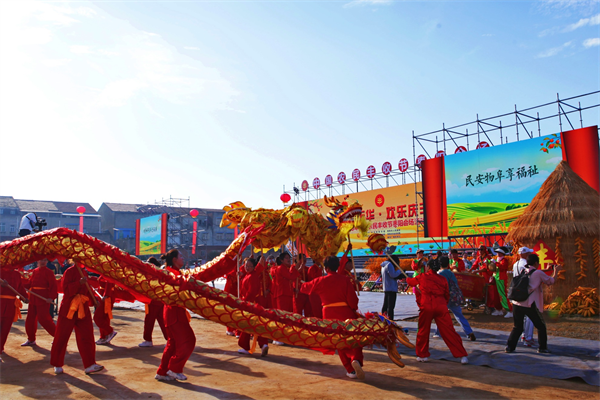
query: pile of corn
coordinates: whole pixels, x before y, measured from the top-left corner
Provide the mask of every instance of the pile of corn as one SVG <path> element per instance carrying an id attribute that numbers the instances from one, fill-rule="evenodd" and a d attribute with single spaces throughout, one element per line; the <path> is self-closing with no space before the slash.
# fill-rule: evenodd
<path id="1" fill-rule="evenodd" d="M 560 314 L 578 314 L 587 317 L 599 314 L 599 303 L 598 288 L 592 288 L 578 287 L 576 291 L 569 296 L 562 304 L 560 307 Z M 548 306 L 556 307 L 557 303 L 553 303 Z M 552 310 L 557 308 L 548 308 Z"/>

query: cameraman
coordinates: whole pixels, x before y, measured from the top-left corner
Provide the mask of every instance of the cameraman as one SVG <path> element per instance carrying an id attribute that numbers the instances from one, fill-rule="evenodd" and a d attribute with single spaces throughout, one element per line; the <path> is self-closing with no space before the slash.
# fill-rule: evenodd
<path id="1" fill-rule="evenodd" d="M 22 217 L 20 224 L 19 236 L 22 237 L 32 234 L 32 232 L 37 232 L 40 230 L 36 228 L 37 220 L 37 215 L 34 213 L 28 213 Z"/>

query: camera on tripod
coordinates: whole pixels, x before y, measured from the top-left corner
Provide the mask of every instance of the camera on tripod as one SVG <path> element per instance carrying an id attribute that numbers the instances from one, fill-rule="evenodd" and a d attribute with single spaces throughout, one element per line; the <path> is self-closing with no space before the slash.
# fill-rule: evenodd
<path id="1" fill-rule="evenodd" d="M 42 231 L 44 226 L 47 226 L 47 223 L 45 219 L 38 217 L 36 217 L 36 220 L 35 225 L 39 231 Z"/>

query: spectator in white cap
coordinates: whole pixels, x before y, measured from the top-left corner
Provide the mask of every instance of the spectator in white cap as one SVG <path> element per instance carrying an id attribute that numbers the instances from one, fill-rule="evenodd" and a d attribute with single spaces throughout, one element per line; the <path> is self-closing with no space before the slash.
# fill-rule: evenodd
<path id="1" fill-rule="evenodd" d="M 527 262 L 527 257 L 534 252 L 533 250 L 527 247 L 522 247 L 518 249 L 518 253 L 520 257 L 518 261 L 514 263 L 513 268 L 513 278 L 518 275 L 526 268 Z M 534 325 L 529 318 L 525 315 L 524 326 L 524 330 L 521 339 L 526 347 L 532 347 L 535 343 L 533 336 Z"/>

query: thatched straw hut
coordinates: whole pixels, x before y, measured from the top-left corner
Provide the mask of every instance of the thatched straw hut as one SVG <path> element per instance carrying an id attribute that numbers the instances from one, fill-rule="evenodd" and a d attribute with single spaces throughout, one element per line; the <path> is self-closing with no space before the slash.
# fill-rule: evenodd
<path id="1" fill-rule="evenodd" d="M 564 279 L 559 279 L 557 283 L 545 291 L 545 302 L 551 301 L 558 297 L 565 299 L 579 286 L 598 287 L 600 270 L 600 242 L 600 195 L 572 170 L 566 162 L 562 161 L 542 185 L 538 193 L 521 216 L 510 225 L 506 241 L 512 241 L 515 247 L 526 246 L 532 248 L 541 239 L 558 254 L 562 255 L 564 262 Z"/>

